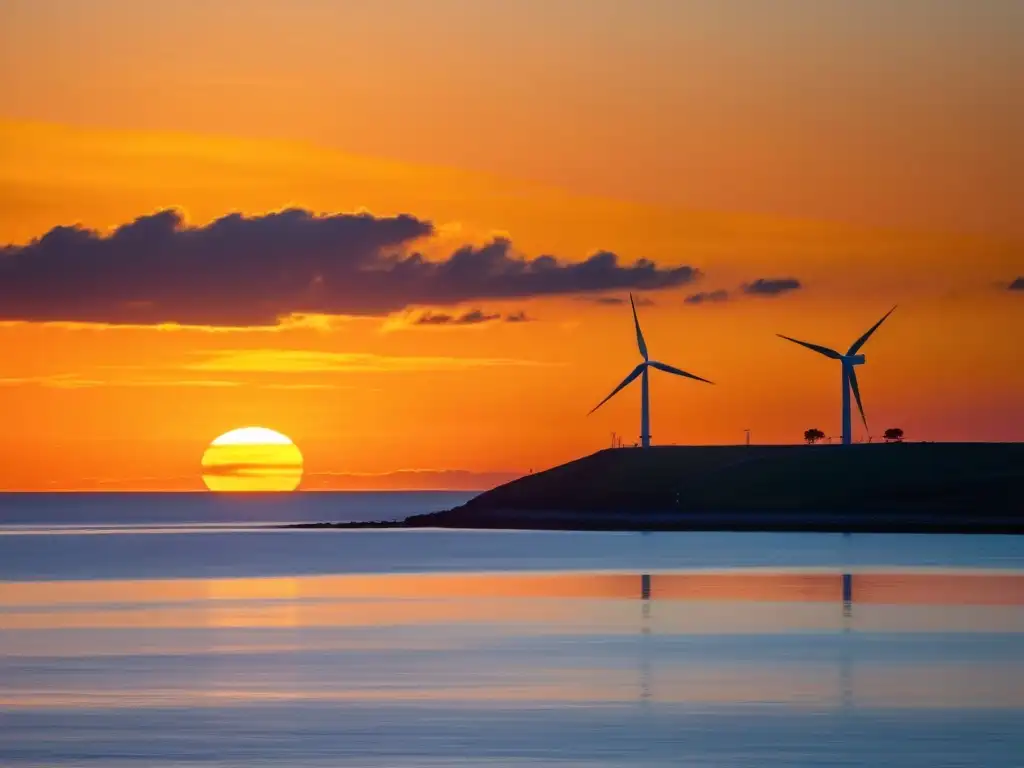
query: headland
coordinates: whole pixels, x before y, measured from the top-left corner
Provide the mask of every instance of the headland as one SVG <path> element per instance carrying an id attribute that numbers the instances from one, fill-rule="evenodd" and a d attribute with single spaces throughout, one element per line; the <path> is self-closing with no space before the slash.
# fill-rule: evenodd
<path id="1" fill-rule="evenodd" d="M 1024 533 L 1024 443 L 897 443 L 842 446 L 667 446 L 609 449 L 513 481 L 479 494 L 461 507 L 390 522 L 304 524 L 293 527 L 358 528 L 369 527 L 635 531 L 652 530 L 973 533 Z"/>

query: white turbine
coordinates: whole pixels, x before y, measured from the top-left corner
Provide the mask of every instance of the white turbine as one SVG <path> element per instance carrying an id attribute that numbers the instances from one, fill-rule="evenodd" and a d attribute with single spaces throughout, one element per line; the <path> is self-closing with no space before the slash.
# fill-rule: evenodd
<path id="1" fill-rule="evenodd" d="M 851 445 L 852 438 L 850 391 L 852 390 L 866 430 L 868 428 L 855 371 L 855 366 L 865 363 L 866 359 L 859 351 L 871 336 L 896 308 L 896 305 L 852 344 L 845 355 L 826 347 L 798 340 L 778 333 L 780 337 L 810 349 L 832 359 L 840 360 L 842 364 L 842 445 Z"/>
<path id="2" fill-rule="evenodd" d="M 636 332 L 638 347 L 643 360 L 609 395 L 590 411 L 588 415 L 598 409 L 616 394 L 639 376 L 642 382 L 641 427 L 641 443 L 644 448 L 650 447 L 650 420 L 648 368 L 653 367 L 668 373 L 712 384 L 713 382 L 660 362 L 649 359 L 649 354 L 640 328 L 632 295 L 630 293 L 630 300 Z"/>

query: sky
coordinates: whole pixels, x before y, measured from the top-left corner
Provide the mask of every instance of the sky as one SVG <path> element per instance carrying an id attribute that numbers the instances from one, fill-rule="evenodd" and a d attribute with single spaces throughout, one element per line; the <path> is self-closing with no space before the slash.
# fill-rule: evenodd
<path id="1" fill-rule="evenodd" d="M 302 488 L 482 487 L 607 447 L 616 433 L 629 443 L 639 439 L 639 385 L 586 415 L 639 361 L 627 296 L 633 290 L 651 356 L 716 382 L 714 386 L 664 375 L 651 376 L 654 443 L 719 444 L 798 442 L 810 426 L 839 436 L 839 366 L 774 336 L 778 333 L 844 349 L 895 304 L 899 307 L 863 349 L 869 362 L 858 371 L 869 427 L 855 426 L 857 440 L 899 426 L 911 440 L 1020 440 L 1024 435 L 1024 87 L 1024 5 L 1012 0 L 701 2 L 694 0 L 382 0 L 373 4 L 310 0 L 156 4 L 114 0 L 0 0 L 0 398 L 6 418 L 0 437 L 0 488 L 11 490 L 201 490 L 201 458 L 212 439 L 234 428 L 263 425 L 292 437 L 306 459 Z"/>

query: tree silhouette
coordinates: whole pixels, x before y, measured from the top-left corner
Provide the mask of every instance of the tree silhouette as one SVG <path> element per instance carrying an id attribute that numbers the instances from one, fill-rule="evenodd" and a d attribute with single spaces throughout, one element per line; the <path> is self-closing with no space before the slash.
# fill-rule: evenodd
<path id="1" fill-rule="evenodd" d="M 903 429 L 897 428 L 890 428 L 885 430 L 883 436 L 886 442 L 902 442 L 904 435 Z"/>
<path id="2" fill-rule="evenodd" d="M 804 440 L 809 444 L 813 444 L 825 438 L 825 434 L 821 430 L 814 428 L 804 431 Z"/>

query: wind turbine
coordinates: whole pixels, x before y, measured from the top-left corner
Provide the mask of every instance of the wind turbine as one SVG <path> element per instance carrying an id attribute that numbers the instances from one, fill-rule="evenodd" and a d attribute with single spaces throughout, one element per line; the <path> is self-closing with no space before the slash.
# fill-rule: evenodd
<path id="1" fill-rule="evenodd" d="M 633 298 L 630 292 L 630 300 L 636 332 L 638 348 L 643 360 L 609 395 L 590 411 L 588 415 L 592 414 L 621 390 L 638 377 L 641 377 L 642 390 L 641 419 L 641 441 L 642 447 L 646 448 L 650 446 L 650 419 L 648 369 L 652 367 L 668 373 L 712 384 L 713 382 L 658 361 L 650 360 L 648 350 L 638 320 Z"/>
<path id="2" fill-rule="evenodd" d="M 850 445 L 852 440 L 850 392 L 851 388 L 866 429 L 868 429 L 854 366 L 864 364 L 867 358 L 858 352 L 871 336 L 896 308 L 895 306 L 852 344 L 845 355 L 830 348 L 798 340 L 778 333 L 780 337 L 810 349 L 832 359 L 840 360 L 842 364 L 842 445 Z"/>

